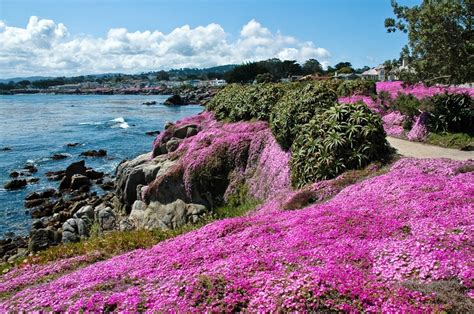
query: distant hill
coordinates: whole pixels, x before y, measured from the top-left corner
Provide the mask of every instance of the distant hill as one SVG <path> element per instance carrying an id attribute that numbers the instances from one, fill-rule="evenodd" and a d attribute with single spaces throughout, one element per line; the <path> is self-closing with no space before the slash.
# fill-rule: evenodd
<path id="1" fill-rule="evenodd" d="M 182 76 L 195 75 L 197 76 L 205 74 L 212 73 L 222 74 L 236 67 L 237 65 L 232 64 L 230 65 L 225 65 L 207 68 L 189 68 L 173 69 L 166 71 L 171 76 Z M 32 82 L 42 80 L 54 79 L 59 77 L 45 76 L 32 76 L 30 77 L 17 77 L 4 79 L 0 79 L 0 83 L 4 83 L 6 84 L 12 81 L 16 83 L 23 80 L 27 80 Z M 69 78 L 83 77 L 87 80 L 94 80 L 98 78 L 105 78 L 117 76 L 126 76 L 130 74 L 118 73 L 104 73 L 102 74 L 95 74 L 80 76 L 70 76 Z M 155 74 L 159 71 L 152 71 L 143 74 Z"/>
<path id="2" fill-rule="evenodd" d="M 0 83 L 8 83 L 12 81 L 15 83 L 16 83 L 23 80 L 27 80 L 31 82 L 35 81 L 48 79 L 52 79 L 54 77 L 36 76 L 32 76 L 30 77 L 19 77 L 4 79 L 0 79 Z"/>

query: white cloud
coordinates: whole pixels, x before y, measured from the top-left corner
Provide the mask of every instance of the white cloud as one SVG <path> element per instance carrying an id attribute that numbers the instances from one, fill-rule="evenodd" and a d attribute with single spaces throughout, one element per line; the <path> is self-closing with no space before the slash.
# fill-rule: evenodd
<path id="1" fill-rule="evenodd" d="M 304 42 L 290 36 L 285 36 L 279 32 L 273 33 L 255 20 L 250 21 L 242 27 L 239 37 L 233 42 L 227 41 L 228 35 L 220 25 L 214 23 L 193 28 L 187 25 L 175 29 L 166 35 L 158 31 L 129 32 L 126 28 L 110 29 L 104 39 L 90 36 L 71 36 L 64 24 L 32 16 L 25 28 L 8 26 L 4 21 L 0 21 L 0 77 L 36 75 L 72 75 L 109 72 L 119 72 L 136 73 L 144 71 L 185 67 L 206 67 L 248 61 L 262 60 L 275 57 L 300 61 L 315 57 L 325 64 L 329 55 L 326 49 L 317 47 L 311 42 Z"/>

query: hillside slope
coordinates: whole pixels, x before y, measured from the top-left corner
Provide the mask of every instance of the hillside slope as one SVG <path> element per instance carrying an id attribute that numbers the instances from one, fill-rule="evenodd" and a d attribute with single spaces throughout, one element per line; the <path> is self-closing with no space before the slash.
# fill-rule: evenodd
<path id="1" fill-rule="evenodd" d="M 347 187 L 328 202 L 315 204 L 299 210 L 286 211 L 281 209 L 288 198 L 272 198 L 253 214 L 247 217 L 217 221 L 198 230 L 159 244 L 148 250 L 138 250 L 81 268 L 77 268 L 94 257 L 81 257 L 41 266 L 28 266 L 0 277 L 1 310 L 77 310 L 100 311 L 104 310 L 221 311 L 258 311 L 324 309 L 351 311 L 403 311 L 449 309 L 453 306 L 461 306 L 461 310 L 472 310 L 474 255 L 472 248 L 474 225 L 474 174 L 472 161 L 420 160 L 406 158 L 395 163 L 389 172 Z M 431 294 L 429 287 L 444 287 L 455 287 L 450 297 Z"/>

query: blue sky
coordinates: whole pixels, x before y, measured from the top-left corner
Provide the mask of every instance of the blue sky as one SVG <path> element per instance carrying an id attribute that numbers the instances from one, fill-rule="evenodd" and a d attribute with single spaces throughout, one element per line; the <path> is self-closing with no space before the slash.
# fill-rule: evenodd
<path id="1" fill-rule="evenodd" d="M 61 1 L 45 0 L 0 0 L 0 38 L 5 44 L 0 41 L 0 76 L 33 74 L 42 75 L 64 75 L 85 74 L 96 71 L 125 72 L 140 72 L 150 66 L 150 70 L 183 66 L 207 66 L 229 62 L 239 62 L 268 57 L 292 57 L 299 59 L 314 57 L 332 65 L 340 61 L 348 61 L 359 67 L 365 65 L 374 66 L 388 59 L 398 57 L 400 50 L 407 40 L 404 34 L 387 34 L 383 26 L 384 19 L 393 15 L 389 0 L 358 0 L 254 1 L 194 0 L 161 1 L 139 0 L 134 1 L 76 0 Z M 399 0 L 400 4 L 417 5 L 421 0 Z M 95 58 L 84 47 L 98 52 Z M 188 45 L 184 41 L 192 39 L 193 43 Z M 111 31 L 111 29 L 126 29 L 126 31 Z M 146 49 L 147 43 L 155 49 Z M 247 31 L 242 30 L 247 24 Z M 93 65 L 94 58 L 98 65 Z M 34 64 L 27 63 L 34 59 Z"/>

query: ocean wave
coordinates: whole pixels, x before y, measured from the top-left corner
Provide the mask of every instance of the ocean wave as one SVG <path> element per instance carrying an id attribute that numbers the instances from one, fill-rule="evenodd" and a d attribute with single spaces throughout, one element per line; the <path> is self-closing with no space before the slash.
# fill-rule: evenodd
<path id="1" fill-rule="evenodd" d="M 120 123 L 124 123 L 125 121 L 126 120 L 122 117 L 117 117 L 119 118 L 116 118 L 109 121 Z"/>
<path id="2" fill-rule="evenodd" d="M 114 128 L 119 128 L 126 129 L 130 127 L 128 123 L 127 123 L 123 117 L 120 117 L 116 118 L 109 121 L 116 123 L 111 127 Z"/>
<path id="3" fill-rule="evenodd" d="M 79 125 L 101 125 L 104 123 L 102 122 L 83 122 L 79 123 Z"/>

